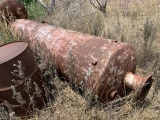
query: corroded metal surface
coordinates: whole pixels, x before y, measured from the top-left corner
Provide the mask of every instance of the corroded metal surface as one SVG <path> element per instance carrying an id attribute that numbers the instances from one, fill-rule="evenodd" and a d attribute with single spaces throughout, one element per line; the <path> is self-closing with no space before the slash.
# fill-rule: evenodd
<path id="1" fill-rule="evenodd" d="M 54 60 L 53 62 L 58 72 L 70 81 L 70 82 L 83 90 L 90 89 L 92 90 L 94 94 L 98 96 L 98 101 L 105 102 L 110 101 L 116 98 L 116 95 L 124 96 L 126 92 L 125 93 L 124 79 L 128 71 L 129 72 L 135 72 L 136 64 L 136 59 L 135 50 L 129 44 L 117 42 L 111 40 L 89 35 L 73 31 L 67 30 L 53 26 L 49 25 L 21 19 L 22 20 L 17 20 L 11 24 L 12 29 L 16 34 L 20 34 L 27 38 L 31 43 L 33 50 L 39 43 L 43 48 L 47 48 L 49 51 L 51 56 L 53 56 Z"/>
<path id="2" fill-rule="evenodd" d="M 17 0 L 0 0 L 0 10 L 2 13 L 1 12 L 0 17 L 1 19 L 3 14 L 8 20 L 11 19 L 10 17 L 14 18 L 13 17 L 15 18 L 13 19 L 27 19 L 27 12 L 23 5 Z"/>
<path id="3" fill-rule="evenodd" d="M 46 97 L 45 99 L 45 94 L 41 77 L 41 73 L 40 70 L 37 65 L 33 55 L 29 47 L 28 43 L 18 41 L 20 42 L 15 42 L 0 46 L 0 99 L 1 99 L 8 102 L 11 106 L 14 111 L 15 111 L 16 115 L 21 116 L 29 114 L 33 109 L 33 103 L 38 108 L 42 108 L 44 104 Z"/>
<path id="4" fill-rule="evenodd" d="M 131 89 L 137 92 L 137 99 L 139 100 L 143 100 L 145 98 L 149 91 L 151 87 L 153 80 L 152 76 L 150 75 L 149 75 L 145 77 L 144 78 L 136 75 L 130 72 L 128 72 L 125 77 L 124 80 L 125 85 Z"/>

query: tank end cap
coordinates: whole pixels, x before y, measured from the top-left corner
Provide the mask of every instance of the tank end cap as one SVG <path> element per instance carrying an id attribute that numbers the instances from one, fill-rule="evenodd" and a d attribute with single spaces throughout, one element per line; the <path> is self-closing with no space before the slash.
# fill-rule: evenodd
<path id="1" fill-rule="evenodd" d="M 152 75 L 147 75 L 149 76 L 144 77 L 142 81 L 137 90 L 137 95 L 136 99 L 138 100 L 142 100 L 140 101 L 144 100 L 144 99 L 148 93 L 151 87 L 153 82 L 153 78 Z"/>

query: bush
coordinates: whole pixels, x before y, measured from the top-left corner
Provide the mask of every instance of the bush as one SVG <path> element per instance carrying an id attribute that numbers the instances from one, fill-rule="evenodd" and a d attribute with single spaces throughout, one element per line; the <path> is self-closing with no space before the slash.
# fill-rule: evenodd
<path id="1" fill-rule="evenodd" d="M 28 18 L 32 20 L 38 21 L 42 21 L 46 14 L 46 12 L 45 8 L 42 7 L 44 6 L 42 6 L 35 1 L 37 0 L 20 0 L 25 7 L 27 11 L 28 15 Z"/>
<path id="2" fill-rule="evenodd" d="M 34 1 L 32 0 L 19 0 L 24 3 L 29 4 Z"/>

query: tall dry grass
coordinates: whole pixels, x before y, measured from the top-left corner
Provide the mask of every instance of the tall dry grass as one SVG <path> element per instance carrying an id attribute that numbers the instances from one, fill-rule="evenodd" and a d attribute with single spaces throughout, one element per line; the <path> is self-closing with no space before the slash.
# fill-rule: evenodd
<path id="1" fill-rule="evenodd" d="M 122 4 L 122 5 L 118 2 L 109 2 L 106 8 L 106 16 L 103 15 L 101 11 L 99 11 L 87 1 L 82 0 L 80 1 L 76 1 L 71 4 L 59 4 L 55 10 L 55 12 L 53 15 L 49 16 L 47 22 L 54 25 L 73 30 L 82 32 L 112 39 L 120 41 L 129 43 L 135 47 L 138 54 L 139 62 L 141 64 L 143 60 L 144 62 L 143 66 L 145 66 L 146 62 L 151 60 L 152 54 L 154 54 L 156 50 L 157 52 L 159 45 L 160 47 L 159 38 L 159 23 L 160 5 L 158 4 L 158 0 L 151 1 L 149 0 L 145 1 L 144 4 L 141 4 L 135 0 L 129 4 Z"/>
<path id="2" fill-rule="evenodd" d="M 30 120 L 71 120 L 146 120 L 158 120 L 160 116 L 160 89 L 160 48 L 160 25 L 159 21 L 160 11 L 160 5 L 158 0 L 147 0 L 142 4 L 135 0 L 129 4 L 122 4 L 118 1 L 115 0 L 107 4 L 105 17 L 102 12 L 98 10 L 92 5 L 88 1 L 82 0 L 71 0 L 73 3 L 68 3 L 63 0 L 59 0 L 54 11 L 51 15 L 44 16 L 41 18 L 50 24 L 72 30 L 79 31 L 85 33 L 107 38 L 129 43 L 135 48 L 137 55 L 138 60 L 137 63 L 137 74 L 144 76 L 149 73 L 152 73 L 154 77 L 154 82 L 152 87 L 144 102 L 135 102 L 134 100 L 125 98 L 119 100 L 105 106 L 102 106 L 98 104 L 92 105 L 90 98 L 91 98 L 91 94 L 86 94 L 82 96 L 76 91 L 72 90 L 69 84 L 59 79 L 58 75 L 53 76 L 53 75 L 49 73 L 53 73 L 53 69 L 50 69 L 50 64 L 43 64 L 46 66 L 45 71 L 49 78 L 50 83 L 55 86 L 52 92 L 54 99 L 48 103 L 47 107 L 40 111 L 37 111 Z M 42 59 L 40 66 L 44 63 L 43 58 L 39 58 Z M 8 32 L 4 33 L 0 37 L 2 38 Z M 3 38 L 11 40 L 8 36 Z M 47 62 L 50 63 L 49 59 Z M 48 1 L 46 0 L 46 4 Z"/>

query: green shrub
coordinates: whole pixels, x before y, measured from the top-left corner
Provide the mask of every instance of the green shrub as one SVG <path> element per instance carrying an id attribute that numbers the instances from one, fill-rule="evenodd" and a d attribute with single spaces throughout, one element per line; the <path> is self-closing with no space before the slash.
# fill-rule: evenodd
<path id="1" fill-rule="evenodd" d="M 36 0 L 21 0 L 24 5 L 26 9 L 28 14 L 28 18 L 35 21 L 41 21 L 43 19 L 47 12 L 46 11 L 40 4 L 36 3 Z"/>
<path id="2" fill-rule="evenodd" d="M 35 0 L 19 0 L 24 3 L 29 4 Z"/>

